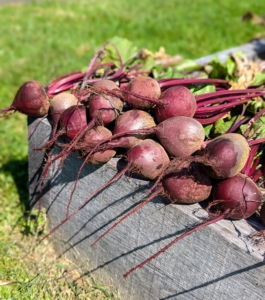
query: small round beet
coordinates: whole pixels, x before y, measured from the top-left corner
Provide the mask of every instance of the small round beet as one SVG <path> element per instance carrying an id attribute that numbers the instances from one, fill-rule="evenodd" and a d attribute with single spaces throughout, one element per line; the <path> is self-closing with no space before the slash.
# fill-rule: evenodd
<path id="1" fill-rule="evenodd" d="M 99 89 L 99 93 L 93 92 L 89 99 L 89 114 L 90 118 L 97 118 L 105 125 L 107 125 L 116 119 L 121 112 L 123 108 L 123 102 L 120 98 L 110 95 L 104 94 L 104 89 L 111 90 L 118 90 L 119 88 L 115 82 L 107 79 L 103 79 L 96 82 L 93 86 L 94 89 Z"/>
<path id="2" fill-rule="evenodd" d="M 191 91 L 187 88 L 183 86 L 176 86 L 169 88 L 163 92 L 160 98 L 160 103 L 156 106 L 155 111 L 156 121 L 159 123 L 169 118 L 177 116 L 182 116 L 193 117 L 195 113 L 196 109 L 196 101 L 195 97 Z"/>
<path id="3" fill-rule="evenodd" d="M 154 79 L 150 77 L 146 76 L 140 76 L 132 79 L 126 86 L 124 90 L 124 94 L 125 102 L 131 107 L 137 109 L 147 110 L 151 109 L 154 105 L 152 102 L 145 100 L 141 99 L 141 96 L 150 98 L 154 99 L 158 99 L 161 95 L 161 91 L 159 83 Z M 130 94 L 130 92 L 135 93 L 133 94 L 138 94 L 140 97 Z"/>
<path id="4" fill-rule="evenodd" d="M 20 87 L 15 96 L 14 100 L 12 104 L 13 109 L 21 113 L 25 114 L 29 116 L 37 117 L 41 117 L 47 114 L 50 106 L 49 98 L 42 84 L 37 81 L 27 81 Z"/>
<path id="5" fill-rule="evenodd" d="M 205 166 L 205 172 L 210 176 L 214 178 L 221 179 L 232 177 L 239 173 L 245 165 L 249 156 L 250 148 L 247 141 L 243 135 L 235 133 L 228 133 L 217 137 L 208 144 L 205 149 L 206 157 L 210 165 Z"/>
<path id="6" fill-rule="evenodd" d="M 162 184 L 164 189 L 164 193 L 167 198 L 173 203 L 185 203 L 190 204 L 199 202 L 207 199 L 210 195 L 212 189 L 212 185 L 210 177 L 204 172 L 202 167 L 200 163 L 194 162 L 190 162 L 186 161 L 179 170 L 179 163 L 175 167 L 173 163 L 167 171 L 168 174 L 164 176 L 162 180 Z"/>
<path id="7" fill-rule="evenodd" d="M 228 217 L 232 219 L 244 219 L 250 217 L 258 208 L 262 200 L 262 193 L 258 187 L 252 179 L 243 174 L 240 173 L 228 179 L 221 180 L 217 185 L 213 187 L 213 200 L 222 200 L 220 203 L 221 210 L 230 209 Z"/>
<path id="8" fill-rule="evenodd" d="M 160 142 L 164 147 L 171 155 L 176 157 L 178 156 L 182 157 L 191 155 L 196 151 L 201 149 L 205 136 L 204 130 L 202 125 L 196 120 L 192 118 L 183 116 L 177 116 L 165 120 L 157 125 L 155 132 Z"/>

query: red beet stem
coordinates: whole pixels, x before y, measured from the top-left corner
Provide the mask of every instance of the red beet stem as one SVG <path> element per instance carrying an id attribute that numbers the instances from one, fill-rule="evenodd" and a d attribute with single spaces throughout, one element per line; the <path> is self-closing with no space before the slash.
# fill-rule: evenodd
<path id="1" fill-rule="evenodd" d="M 167 79 L 163 79 L 158 81 L 159 85 L 160 85 L 161 89 L 166 88 L 177 85 L 191 85 L 205 83 L 227 84 L 228 83 L 226 80 L 218 79 L 205 78 L 201 79 L 193 78 L 189 79 L 183 78 L 169 78 Z"/>
<path id="2" fill-rule="evenodd" d="M 248 93 L 263 93 L 264 95 L 265 90 L 263 89 L 244 89 L 240 90 L 224 90 L 212 92 L 206 93 L 196 96 L 196 100 L 198 104 L 199 102 L 203 101 L 208 100 L 212 98 L 218 98 L 221 96 L 226 96 L 235 95 L 242 96 L 247 94 Z"/>
<path id="3" fill-rule="evenodd" d="M 0 118 L 2 118 L 12 114 L 16 112 L 16 108 L 15 107 L 11 105 L 11 106 L 5 108 L 1 110 L 0 111 Z"/>
<path id="4" fill-rule="evenodd" d="M 88 66 L 84 77 L 81 84 L 80 91 L 82 91 L 85 87 L 87 83 L 87 81 L 98 68 L 101 61 L 102 61 L 104 52 L 106 45 L 106 44 L 96 52 L 91 60 L 89 65 Z"/>
<path id="5" fill-rule="evenodd" d="M 67 89 L 73 86 L 74 84 L 74 83 L 78 82 L 84 77 L 85 73 L 79 72 L 80 73 L 69 74 L 71 75 L 64 77 L 65 76 L 60 76 L 63 78 L 59 80 L 56 79 L 49 85 L 47 89 L 47 93 L 49 96 L 50 97 L 64 90 L 66 90 L 66 88 L 62 89 L 62 87 L 68 84 Z"/>
<path id="6" fill-rule="evenodd" d="M 195 115 L 201 115 L 206 114 L 210 112 L 221 112 L 223 109 L 228 108 L 234 108 L 236 106 L 240 105 L 249 101 L 249 99 L 243 99 L 245 100 L 233 101 L 232 101 L 228 103 L 224 103 L 213 106 L 201 107 L 197 109 L 196 110 Z"/>
<path id="7" fill-rule="evenodd" d="M 233 100 L 243 101 L 245 100 L 254 98 L 259 96 L 263 96 L 265 94 L 261 93 L 256 93 L 254 94 L 247 94 L 231 96 L 231 95 L 222 98 L 220 97 L 208 100 L 208 99 L 205 100 L 199 103 L 197 103 L 197 107 L 203 109 L 203 107 L 208 105 L 211 104 L 216 104 L 224 102 L 233 102 L 231 103 L 237 102 Z"/>
<path id="8" fill-rule="evenodd" d="M 112 230 L 119 224 L 128 217 L 137 211 L 149 202 L 163 191 L 163 187 L 160 187 L 152 194 L 142 202 L 133 209 L 131 210 L 117 221 L 106 231 L 97 238 L 91 245 L 92 248 L 99 240 L 100 240 Z"/>
<path id="9" fill-rule="evenodd" d="M 123 275 L 123 279 L 126 279 L 128 276 L 130 274 L 137 269 L 139 269 L 141 268 L 147 263 L 154 259 L 159 255 L 163 253 L 173 245 L 180 240 L 196 231 L 205 227 L 209 225 L 217 222 L 225 218 L 229 213 L 230 209 L 229 209 L 227 210 L 226 210 L 218 216 L 214 217 L 215 218 L 207 219 L 202 223 L 185 232 L 176 238 L 167 245 L 161 249 L 156 253 L 151 256 L 147 259 L 134 267 L 128 271 Z"/>
<path id="10" fill-rule="evenodd" d="M 203 125 L 211 124 L 215 122 L 220 119 L 227 114 L 228 111 L 230 111 L 230 109 L 226 109 L 224 112 L 217 114 L 211 117 L 199 118 L 194 116 L 194 120 L 195 119 L 201 123 Z"/>

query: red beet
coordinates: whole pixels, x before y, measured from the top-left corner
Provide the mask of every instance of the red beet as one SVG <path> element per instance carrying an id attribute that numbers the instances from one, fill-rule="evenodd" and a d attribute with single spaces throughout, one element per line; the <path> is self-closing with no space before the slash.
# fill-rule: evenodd
<path id="1" fill-rule="evenodd" d="M 116 119 L 121 112 L 123 108 L 123 102 L 120 98 L 110 95 L 104 94 L 104 89 L 111 90 L 119 90 L 119 88 L 115 82 L 110 80 L 103 79 L 96 82 L 92 87 L 94 91 L 91 95 L 88 102 L 89 108 L 89 115 L 91 119 L 95 117 L 101 121 L 103 125 L 107 125 Z"/>
<path id="2" fill-rule="evenodd" d="M 251 216 L 258 208 L 261 202 L 262 198 L 262 194 L 260 190 L 253 180 L 243 174 L 239 174 L 235 176 L 221 181 L 213 188 L 213 200 L 223 200 L 218 205 L 223 212 L 226 209 L 230 209 L 228 217 L 232 219 L 245 219 Z"/>
<path id="3" fill-rule="evenodd" d="M 187 161 L 182 164 L 180 168 L 173 163 L 170 166 L 166 171 L 166 175 L 162 178 L 162 183 L 164 190 L 164 195 L 173 203 L 185 203 L 190 204 L 199 202 L 207 199 L 210 195 L 212 188 L 212 183 L 210 178 L 203 170 L 202 164 L 195 162 L 191 162 Z"/>
<path id="4" fill-rule="evenodd" d="M 224 134 L 214 139 L 206 145 L 205 151 L 206 157 L 209 165 L 204 168 L 206 173 L 210 176 L 214 178 L 218 178 L 222 179 L 232 177 L 239 173 L 245 165 L 249 156 L 250 148 L 247 141 L 244 136 L 236 133 L 227 133 L 229 134 Z"/>
<path id="5" fill-rule="evenodd" d="M 78 104 L 78 100 L 76 96 L 67 92 L 62 92 L 62 93 L 55 95 L 51 101 L 50 106 L 50 112 L 53 122 L 52 138 L 54 136 L 58 128 L 58 124 L 62 115 L 63 111 L 72 106 L 74 106 Z"/>
<path id="6" fill-rule="evenodd" d="M 155 133 L 160 142 L 169 153 L 170 154 L 175 157 L 180 156 L 180 157 L 189 156 L 195 152 L 195 151 L 200 150 L 205 137 L 203 126 L 196 120 L 192 118 L 183 116 L 177 116 L 165 120 L 157 125 L 155 129 Z"/>
<path id="7" fill-rule="evenodd" d="M 39 117 L 45 116 L 48 112 L 50 104 L 48 96 L 42 84 L 37 81 L 28 81 L 23 84 L 19 89 L 16 94 L 11 106 L 0 110 L 0 116 L 2 117 L 6 115 L 9 115 L 17 111 L 28 116 Z"/>
<path id="8" fill-rule="evenodd" d="M 150 77 L 144 76 L 140 76 L 134 78 L 128 83 L 123 91 L 124 91 L 124 95 L 125 101 L 129 106 L 135 109 L 138 109 L 147 110 L 151 109 L 154 105 L 152 102 L 145 100 L 144 101 L 141 97 L 145 97 L 154 99 L 158 99 L 159 98 L 161 94 L 161 90 L 159 85 L 157 81 L 154 79 Z M 140 97 L 136 97 L 138 96 L 132 94 L 136 94 L 140 96 Z"/>
<path id="9" fill-rule="evenodd" d="M 169 118 L 177 116 L 182 116 L 193 117 L 195 113 L 196 109 L 196 101 L 195 97 L 191 91 L 187 88 L 183 86 L 176 86 L 166 89 L 162 94 L 160 98 L 160 103 L 156 106 L 155 111 L 156 121 L 159 123 Z"/>
<path id="10" fill-rule="evenodd" d="M 113 135 L 121 134 L 133 130 L 148 129 L 156 126 L 153 117 L 148 113 L 142 110 L 131 109 L 118 117 L 115 123 L 113 131 Z M 133 134 L 135 135 L 126 135 L 122 137 L 116 142 L 114 141 L 108 144 L 114 147 L 118 147 L 130 149 L 142 141 L 142 140 L 147 138 L 151 134 L 137 134 L 139 135 Z"/>
<path id="11" fill-rule="evenodd" d="M 97 143 L 103 139 L 110 137 L 112 134 L 110 130 L 103 126 L 98 126 L 94 128 L 87 130 L 82 138 L 77 144 L 74 150 L 78 150 L 81 154 L 82 158 L 86 157 L 87 150 L 93 148 Z M 99 151 L 95 153 L 91 156 L 87 162 L 89 163 L 96 164 L 100 164 L 104 163 L 108 161 L 116 154 L 116 150 L 107 150 L 103 151 Z"/>

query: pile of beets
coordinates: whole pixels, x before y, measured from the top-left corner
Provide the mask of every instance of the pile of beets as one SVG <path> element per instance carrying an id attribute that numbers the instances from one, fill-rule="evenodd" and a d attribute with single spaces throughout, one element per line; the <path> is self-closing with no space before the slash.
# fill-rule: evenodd
<path id="1" fill-rule="evenodd" d="M 93 245 L 117 225 L 159 194 L 165 196 L 171 203 L 182 204 L 191 204 L 209 200 L 207 211 L 209 216 L 205 221 L 178 237 L 158 252 L 124 274 L 125 278 L 133 271 L 153 259 L 179 240 L 198 229 L 225 218 L 237 220 L 246 219 L 257 212 L 265 226 L 265 205 L 262 200 L 265 173 L 264 138 L 259 133 L 262 128 L 262 119 L 265 109 L 252 114 L 246 110 L 248 103 L 254 99 L 264 100 L 265 89 L 258 87 L 242 89 L 230 89 L 230 84 L 226 80 L 213 78 L 171 78 L 159 80 L 154 79 L 151 74 L 137 73 L 134 69 L 130 72 L 113 71 L 110 67 L 96 63 L 95 57 L 86 73 L 76 72 L 61 76 L 45 87 L 37 81 L 28 81 L 20 87 L 11 106 L 0 111 L 2 117 L 11 114 L 16 111 L 39 118 L 47 116 L 51 122 L 53 130 L 49 141 L 35 150 L 47 150 L 46 162 L 43 167 L 41 179 L 41 193 L 49 169 L 55 161 L 60 160 L 61 167 L 66 157 L 73 152 L 78 152 L 83 162 L 76 179 L 76 184 L 84 164 L 104 164 L 119 153 L 126 162 L 126 166 L 107 183 L 87 198 L 77 210 L 70 214 L 69 209 L 73 194 L 73 190 L 67 206 L 65 219 L 44 238 L 53 233 L 73 216 L 78 213 L 91 198 L 123 175 L 134 173 L 154 183 L 140 204 L 117 221 L 95 241 Z M 214 136 L 205 135 L 205 128 L 232 113 L 235 109 L 239 112 L 224 133 Z M 216 90 L 196 95 L 193 91 L 195 87 L 213 85 Z M 54 156 L 50 150 L 56 142 L 63 148 L 60 153 Z M 106 68 L 99 76 L 95 76 L 97 70 Z M 65 136 L 64 143 L 59 137 Z"/>

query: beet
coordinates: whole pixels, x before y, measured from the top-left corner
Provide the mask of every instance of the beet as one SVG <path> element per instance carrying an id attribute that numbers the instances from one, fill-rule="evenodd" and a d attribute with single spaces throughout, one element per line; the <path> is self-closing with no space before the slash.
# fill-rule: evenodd
<path id="1" fill-rule="evenodd" d="M 195 151 L 200 150 L 205 137 L 203 126 L 196 120 L 192 118 L 183 116 L 177 116 L 165 120 L 157 125 L 155 129 L 155 133 L 160 142 L 169 153 L 170 154 L 175 157 L 180 156 L 180 157 L 189 156 L 195 152 Z"/>
<path id="2" fill-rule="evenodd" d="M 152 128 L 156 126 L 155 122 L 152 116 L 148 113 L 142 110 L 131 109 L 127 111 L 121 115 L 116 119 L 113 131 L 113 135 L 121 134 L 133 130 L 145 129 Z M 125 148 L 129 149 L 133 147 L 148 137 L 150 137 L 150 134 L 137 134 L 139 135 L 133 134 L 135 135 L 126 135 L 122 137 L 116 142 L 110 142 L 109 145 L 116 147 Z"/>
<path id="3" fill-rule="evenodd" d="M 182 116 L 193 117 L 195 113 L 196 109 L 196 101 L 195 97 L 191 91 L 187 88 L 183 86 L 175 86 L 170 88 L 169 88 L 163 92 L 160 98 L 160 103 L 156 106 L 155 110 L 155 114 L 156 120 L 159 123 L 169 118 L 177 116 Z"/>
<path id="4" fill-rule="evenodd" d="M 43 85 L 37 81 L 27 81 L 20 87 L 16 94 L 11 106 L 0 110 L 0 116 L 10 115 L 16 111 L 26 115 L 36 117 L 40 117 L 45 116 L 48 112 L 50 105 L 49 98 Z"/>
<path id="5" fill-rule="evenodd" d="M 152 102 L 145 100 L 141 99 L 141 97 L 145 97 L 154 99 L 158 99 L 159 98 L 161 94 L 161 90 L 159 85 L 157 81 L 154 79 L 150 77 L 144 76 L 140 76 L 134 78 L 128 83 L 123 91 L 124 99 L 125 97 L 125 102 L 131 107 L 135 109 L 147 110 L 151 109 L 154 105 Z M 138 94 L 140 97 L 138 97 L 132 94 Z"/>
<path id="6" fill-rule="evenodd" d="M 196 203 L 206 200 L 210 195 L 212 188 L 212 183 L 210 178 L 203 170 L 202 163 L 192 162 L 186 161 L 180 168 L 172 163 L 171 163 L 169 168 L 166 171 L 166 175 L 162 178 L 162 183 L 164 190 L 164 194 L 166 198 L 170 199 L 171 203 L 185 203 L 189 204 Z"/>
<path id="7" fill-rule="evenodd" d="M 52 138 L 54 136 L 58 128 L 58 125 L 63 111 L 72 106 L 74 106 L 78 104 L 78 100 L 76 96 L 67 92 L 63 92 L 54 96 L 50 104 L 50 109 L 49 111 L 51 115 L 53 122 Z"/>
<path id="8" fill-rule="evenodd" d="M 103 79 L 98 81 L 91 87 L 95 91 L 91 93 L 88 103 L 89 107 L 89 116 L 91 119 L 95 117 L 99 119 L 99 120 L 103 125 L 107 125 L 114 121 L 121 112 L 123 108 L 123 102 L 120 98 L 113 96 L 104 94 L 104 89 L 111 90 L 119 90 L 119 88 L 115 82 L 107 79 Z M 96 90 L 101 90 L 101 92 L 99 91 Z"/>
<path id="9" fill-rule="evenodd" d="M 83 159 L 85 159 L 87 151 L 94 147 L 100 140 L 110 137 L 112 134 L 110 130 L 103 126 L 97 126 L 97 127 L 90 129 L 85 132 L 83 137 L 78 142 L 74 149 L 79 151 Z M 116 150 L 107 150 L 105 151 L 99 151 L 95 153 L 91 156 L 87 162 L 93 164 L 100 164 L 104 163 L 108 161 L 116 154 Z"/>
<path id="10" fill-rule="evenodd" d="M 239 174 L 231 178 L 220 181 L 217 185 L 213 187 L 213 200 L 222 200 L 218 206 L 223 212 L 226 209 L 230 209 L 228 217 L 232 219 L 245 219 L 249 217 L 257 210 L 260 205 L 262 198 L 262 194 L 260 190 L 253 180 L 247 176 L 239 173 Z"/>
<path id="11" fill-rule="evenodd" d="M 214 178 L 221 179 L 232 177 L 239 173 L 245 165 L 248 159 L 250 151 L 250 148 L 247 141 L 244 136 L 236 133 L 227 133 L 215 138 L 211 142 L 206 145 L 205 151 L 206 157 L 209 164 L 204 168 L 206 173 L 210 176 Z"/>

